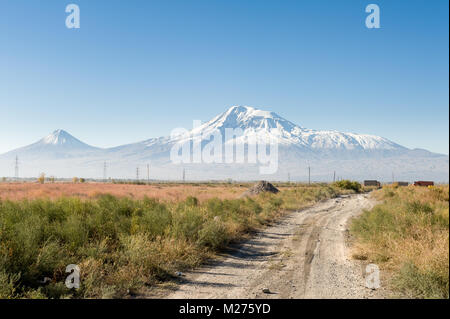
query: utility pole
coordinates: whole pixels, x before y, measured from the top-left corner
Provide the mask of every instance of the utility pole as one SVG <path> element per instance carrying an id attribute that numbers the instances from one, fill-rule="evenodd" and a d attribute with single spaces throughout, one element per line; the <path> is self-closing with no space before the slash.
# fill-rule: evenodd
<path id="1" fill-rule="evenodd" d="M 336 171 L 334 171 L 333 178 L 333 182 L 337 181 L 336 180 Z"/>
<path id="2" fill-rule="evenodd" d="M 18 157 L 16 154 L 15 163 L 15 179 L 18 180 L 19 176 L 19 164 Z"/>
<path id="3" fill-rule="evenodd" d="M 308 184 L 312 183 L 311 182 L 310 173 L 311 169 L 310 171 L 310 166 L 308 166 Z"/>
<path id="4" fill-rule="evenodd" d="M 288 182 L 290 185 L 290 173 L 288 173 Z"/>
<path id="5" fill-rule="evenodd" d="M 136 170 L 136 179 L 138 183 L 139 181 L 139 167 L 137 167 Z"/>
<path id="6" fill-rule="evenodd" d="M 150 182 L 150 166 L 151 165 L 147 164 L 147 179 L 148 185 Z"/>
<path id="7" fill-rule="evenodd" d="M 103 181 L 106 182 L 107 180 L 107 164 L 105 160 L 103 167 Z"/>

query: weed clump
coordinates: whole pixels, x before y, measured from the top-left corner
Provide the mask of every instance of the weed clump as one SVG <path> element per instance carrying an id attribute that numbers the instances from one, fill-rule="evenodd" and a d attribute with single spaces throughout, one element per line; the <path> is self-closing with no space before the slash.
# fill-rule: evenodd
<path id="1" fill-rule="evenodd" d="M 355 181 L 346 180 L 343 180 L 335 182 L 334 181 L 333 185 L 339 188 L 348 190 L 352 190 L 358 193 L 360 192 L 362 187 L 361 184 Z"/>

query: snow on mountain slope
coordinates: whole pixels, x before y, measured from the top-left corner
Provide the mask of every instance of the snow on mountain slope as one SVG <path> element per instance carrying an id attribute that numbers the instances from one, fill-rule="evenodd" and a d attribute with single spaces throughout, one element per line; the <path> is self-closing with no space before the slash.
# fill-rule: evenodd
<path id="1" fill-rule="evenodd" d="M 211 120 L 191 130 L 189 137 L 185 136 L 179 138 L 188 139 L 192 139 L 192 136 L 199 138 L 202 134 L 207 136 L 214 133 L 214 131 L 218 131 L 225 137 L 227 128 L 237 129 L 238 128 L 242 130 L 243 136 L 236 139 L 239 142 L 245 143 L 245 141 L 273 138 L 280 146 L 288 146 L 293 145 L 303 148 L 308 148 L 312 150 L 330 150 L 334 149 L 339 150 L 407 150 L 407 149 L 385 138 L 377 136 L 364 134 L 344 133 L 336 131 L 323 131 L 303 128 L 281 117 L 277 114 L 273 112 L 259 110 L 249 106 L 233 106 L 223 113 L 217 116 Z"/>
<path id="2" fill-rule="evenodd" d="M 44 157 L 49 158 L 64 158 L 74 156 L 79 156 L 90 155 L 101 150 L 101 149 L 91 146 L 77 139 L 67 132 L 61 129 L 58 129 L 35 143 L 9 152 L 2 155 L 2 157 L 9 157 L 22 156 L 34 158 Z"/>
<path id="3" fill-rule="evenodd" d="M 90 146 L 86 144 L 77 139 L 65 131 L 61 129 L 58 129 L 53 132 L 36 143 L 36 144 L 43 145 L 62 145 L 70 147 L 81 148 L 89 147 Z"/>

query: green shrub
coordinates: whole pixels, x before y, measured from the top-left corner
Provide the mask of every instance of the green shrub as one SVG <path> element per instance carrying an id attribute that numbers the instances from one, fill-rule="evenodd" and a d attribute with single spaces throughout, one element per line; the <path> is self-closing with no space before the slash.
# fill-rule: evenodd
<path id="1" fill-rule="evenodd" d="M 20 274 L 9 274 L 4 271 L 0 271 L 0 299 L 11 299 L 15 297 L 16 291 L 16 285 L 20 278 Z"/>
<path id="2" fill-rule="evenodd" d="M 449 299 L 449 280 L 448 273 L 442 274 L 432 271 L 421 271 L 412 261 L 404 264 L 393 279 L 393 285 L 398 289 L 413 298 L 423 298 L 425 295 L 427 298 L 440 299 L 442 298 Z"/>
<path id="3" fill-rule="evenodd" d="M 204 217 L 200 210 L 196 208 L 191 207 L 187 207 L 182 210 L 179 209 L 173 216 L 173 221 L 172 230 L 174 237 L 184 239 L 192 242 L 196 242 L 198 238 L 198 234 L 204 222 Z"/>
<path id="4" fill-rule="evenodd" d="M 197 198 L 196 197 L 188 196 L 185 201 L 185 204 L 188 206 L 198 206 L 199 202 Z"/>
<path id="5" fill-rule="evenodd" d="M 427 203 L 422 203 L 419 201 L 413 201 L 407 203 L 406 206 L 407 211 L 414 214 L 424 213 L 429 214 L 433 213 L 433 208 Z"/>
<path id="6" fill-rule="evenodd" d="M 218 249 L 224 247 L 228 243 L 229 239 L 229 235 L 227 232 L 226 226 L 219 218 L 215 218 L 217 219 L 210 220 L 203 224 L 203 227 L 199 230 L 198 237 L 198 242 L 200 245 L 209 247 L 213 249 Z"/>
<path id="7" fill-rule="evenodd" d="M 172 214 L 169 210 L 165 204 L 159 203 L 155 200 L 146 199 L 144 202 L 145 207 L 141 210 L 137 211 L 133 217 L 131 223 L 132 233 L 147 233 L 150 237 L 155 238 L 158 236 L 163 236 L 168 229 L 172 223 Z"/>
<path id="8" fill-rule="evenodd" d="M 361 184 L 355 181 L 346 180 L 342 180 L 334 183 L 333 185 L 342 189 L 352 190 L 358 193 L 360 192 L 362 187 Z"/>

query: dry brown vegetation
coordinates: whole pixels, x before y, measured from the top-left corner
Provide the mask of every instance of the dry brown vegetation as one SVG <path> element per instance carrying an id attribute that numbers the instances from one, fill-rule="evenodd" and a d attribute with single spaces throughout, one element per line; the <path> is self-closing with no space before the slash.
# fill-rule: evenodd
<path id="1" fill-rule="evenodd" d="M 354 257 L 378 264 L 384 269 L 393 274 L 390 282 L 391 286 L 403 295 L 415 298 L 449 298 L 449 189 L 448 185 L 428 187 L 410 187 L 387 186 L 373 194 L 381 203 L 363 214 L 353 222 L 352 231 L 357 238 L 359 243 Z"/>
<path id="2" fill-rule="evenodd" d="M 349 191 L 326 185 L 276 185 L 282 191 L 277 194 L 263 193 L 251 198 L 239 198 L 248 185 L 222 184 L 181 184 L 163 185 L 97 184 L 22 184 L 0 184 L 0 298 L 121 298 L 129 296 L 147 286 L 170 282 L 177 272 L 198 266 L 230 243 L 241 240 L 256 229 L 268 224 L 288 210 L 302 208 Z M 76 291 L 67 289 L 64 284 L 65 267 L 70 264 L 78 264 L 81 270 L 81 288 Z"/>
<path id="3" fill-rule="evenodd" d="M 195 196 L 198 200 L 203 201 L 211 198 L 228 199 L 233 199 L 238 197 L 248 188 L 249 184 L 208 184 L 204 183 L 200 184 L 154 184 L 146 185 L 124 184 L 94 183 L 49 183 L 43 184 L 42 183 L 0 183 L 0 199 L 5 200 L 15 200 L 44 198 L 55 199 L 62 197 L 67 197 L 94 198 L 104 194 L 108 194 L 119 197 L 126 197 L 140 199 L 145 197 L 156 198 L 162 201 L 177 201 L 184 200 L 190 196 Z"/>

